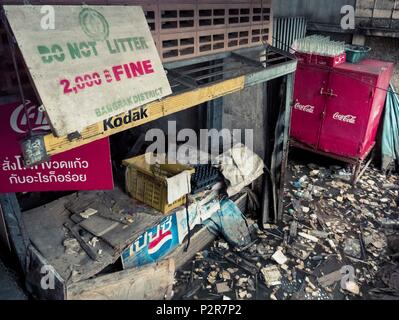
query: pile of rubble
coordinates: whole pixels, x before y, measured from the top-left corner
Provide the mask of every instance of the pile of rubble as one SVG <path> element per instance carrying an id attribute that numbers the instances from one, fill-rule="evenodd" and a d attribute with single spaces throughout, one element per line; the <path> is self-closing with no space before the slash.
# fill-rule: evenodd
<path id="1" fill-rule="evenodd" d="M 375 168 L 368 168 L 356 186 L 350 184 L 351 175 L 343 168 L 338 166 L 324 167 L 313 164 L 301 165 L 291 163 L 289 167 L 290 175 L 285 195 L 285 206 L 283 220 L 279 225 L 266 225 L 262 231 L 254 223 L 253 242 L 243 248 L 234 248 L 223 240 L 218 240 L 209 248 L 198 254 L 191 264 L 178 273 L 175 288 L 175 299 L 306 299 L 306 300 L 399 298 L 399 267 L 395 260 L 399 255 L 399 219 L 399 180 L 397 176 L 387 177 Z"/>

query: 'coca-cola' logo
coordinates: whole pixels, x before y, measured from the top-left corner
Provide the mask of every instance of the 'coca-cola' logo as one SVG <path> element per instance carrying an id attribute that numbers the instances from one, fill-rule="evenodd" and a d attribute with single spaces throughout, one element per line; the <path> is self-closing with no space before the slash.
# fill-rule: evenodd
<path id="1" fill-rule="evenodd" d="M 341 114 L 338 112 L 337 112 L 333 115 L 333 119 L 336 120 L 352 124 L 355 124 L 356 122 L 357 117 L 353 115 L 345 115 Z"/>
<path id="2" fill-rule="evenodd" d="M 298 102 L 294 105 L 294 107 L 297 111 L 298 110 L 309 113 L 313 114 L 314 112 L 315 107 L 311 105 L 303 105 Z"/>
<path id="3" fill-rule="evenodd" d="M 28 99 L 26 102 L 26 112 L 23 103 L 15 109 L 11 115 L 10 120 L 10 126 L 16 133 L 23 134 L 29 131 L 29 123 L 33 131 L 49 131 L 50 127 L 46 118 L 43 112 L 39 110 L 39 108 L 30 101 Z"/>

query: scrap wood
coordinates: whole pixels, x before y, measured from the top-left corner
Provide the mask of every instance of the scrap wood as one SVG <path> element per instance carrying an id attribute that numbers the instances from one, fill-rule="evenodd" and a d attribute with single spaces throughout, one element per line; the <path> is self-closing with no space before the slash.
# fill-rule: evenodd
<path id="1" fill-rule="evenodd" d="M 281 274 L 278 267 L 275 265 L 269 265 L 269 266 L 262 268 L 261 271 L 262 274 L 265 282 L 267 286 L 273 286 L 280 285 L 281 283 Z"/>
<path id="2" fill-rule="evenodd" d="M 83 221 L 83 219 L 79 216 L 81 215 L 74 214 L 70 217 L 71 219 L 71 220 L 77 224 L 81 224 L 79 223 Z M 113 249 L 115 250 L 117 249 L 114 244 L 109 241 L 108 240 L 106 237 L 99 236 L 98 238 L 99 238 L 103 241 Z M 97 236 L 89 231 L 91 230 L 88 230 L 84 229 L 93 235 L 93 236 Z"/>
<path id="3" fill-rule="evenodd" d="M 71 212 L 75 214 L 79 214 L 83 212 L 89 208 L 93 210 L 97 210 L 97 215 L 101 216 L 104 218 L 128 225 L 131 223 L 132 216 L 124 213 L 125 209 L 121 208 L 120 204 L 111 197 L 114 195 L 115 191 L 106 192 L 100 191 L 102 192 L 83 192 L 77 193 L 74 199 L 65 204 L 65 208 Z M 122 199 L 118 199 L 118 201 L 125 201 Z"/>
<path id="4" fill-rule="evenodd" d="M 94 215 L 96 216 L 91 216 L 90 218 L 83 220 L 80 224 L 81 227 L 98 237 L 101 237 L 107 233 L 111 231 L 118 226 L 118 222 L 117 222 L 107 219 Z"/>
<path id="5" fill-rule="evenodd" d="M 278 239 L 283 240 L 283 237 L 276 234 L 267 230 L 263 230 L 263 232 L 272 236 Z"/>
<path id="6" fill-rule="evenodd" d="M 87 208 L 86 210 L 80 213 L 80 216 L 85 219 L 87 219 L 91 216 L 97 213 L 98 211 L 98 210 L 91 208 Z"/>
<path id="7" fill-rule="evenodd" d="M 251 273 L 249 274 L 256 275 L 258 272 L 258 268 L 251 263 L 245 259 L 239 256 L 232 252 L 228 252 L 230 253 L 224 254 L 222 252 L 223 257 L 228 261 L 234 264 L 245 271 Z"/>
<path id="8" fill-rule="evenodd" d="M 365 244 L 364 237 L 363 227 L 361 225 L 360 227 L 359 240 L 361 251 L 361 260 L 366 260 L 367 258 L 367 252 Z"/>
<path id="9" fill-rule="evenodd" d="M 96 252 L 92 250 L 92 249 L 79 234 L 79 232 L 73 228 L 75 227 L 69 222 L 65 222 L 64 225 L 72 234 L 76 239 L 84 250 L 92 260 L 98 261 L 98 256 Z"/>
<path id="10" fill-rule="evenodd" d="M 251 247 L 255 244 L 261 240 L 258 238 L 256 239 L 247 245 L 241 248 L 237 248 L 238 251 L 244 251 Z"/>
<path id="11" fill-rule="evenodd" d="M 328 229 L 326 224 L 322 213 L 321 210 L 320 204 L 316 202 L 315 205 L 315 209 L 314 211 L 316 215 L 317 219 L 317 220 L 323 231 L 326 231 L 324 230 Z"/>
<path id="12" fill-rule="evenodd" d="M 322 286 L 325 287 L 327 287 L 341 280 L 343 276 L 340 270 L 337 270 L 333 272 L 323 276 L 317 278 L 318 283 Z"/>
<path id="13" fill-rule="evenodd" d="M 319 239 L 313 236 L 303 232 L 299 232 L 298 235 L 310 241 L 318 243 L 316 242 L 319 242 Z"/>
<path id="14" fill-rule="evenodd" d="M 218 282 L 220 283 L 216 283 L 216 287 L 217 293 L 221 294 L 223 293 L 230 292 L 231 290 L 231 288 L 229 287 L 227 282 Z"/>

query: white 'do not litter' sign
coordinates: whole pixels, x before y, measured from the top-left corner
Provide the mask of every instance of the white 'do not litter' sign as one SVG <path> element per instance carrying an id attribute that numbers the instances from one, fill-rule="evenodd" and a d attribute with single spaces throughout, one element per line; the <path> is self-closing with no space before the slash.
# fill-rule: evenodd
<path id="1" fill-rule="evenodd" d="M 137 6 L 54 6 L 55 29 L 45 30 L 41 28 L 41 20 L 44 15 L 40 12 L 41 6 L 10 6 L 4 6 L 5 12 L 48 116 L 55 135 L 62 136 L 77 131 L 100 121 L 171 94 L 171 89 L 147 24 L 142 8 Z"/>

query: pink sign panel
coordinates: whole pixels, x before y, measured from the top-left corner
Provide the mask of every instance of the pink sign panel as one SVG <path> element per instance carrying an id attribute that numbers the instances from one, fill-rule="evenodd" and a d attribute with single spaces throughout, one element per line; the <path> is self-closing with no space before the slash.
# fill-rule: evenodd
<path id="1" fill-rule="evenodd" d="M 0 192 L 24 192 L 47 191 L 86 190 L 107 190 L 113 188 L 113 182 L 109 142 L 108 137 L 54 156 L 48 161 L 30 168 L 24 168 L 19 141 L 26 136 L 30 129 L 33 134 L 49 132 L 50 127 L 44 114 L 32 101 L 27 101 L 27 109 L 20 102 L 0 105 L 0 136 L 2 140 L 0 151 Z"/>

